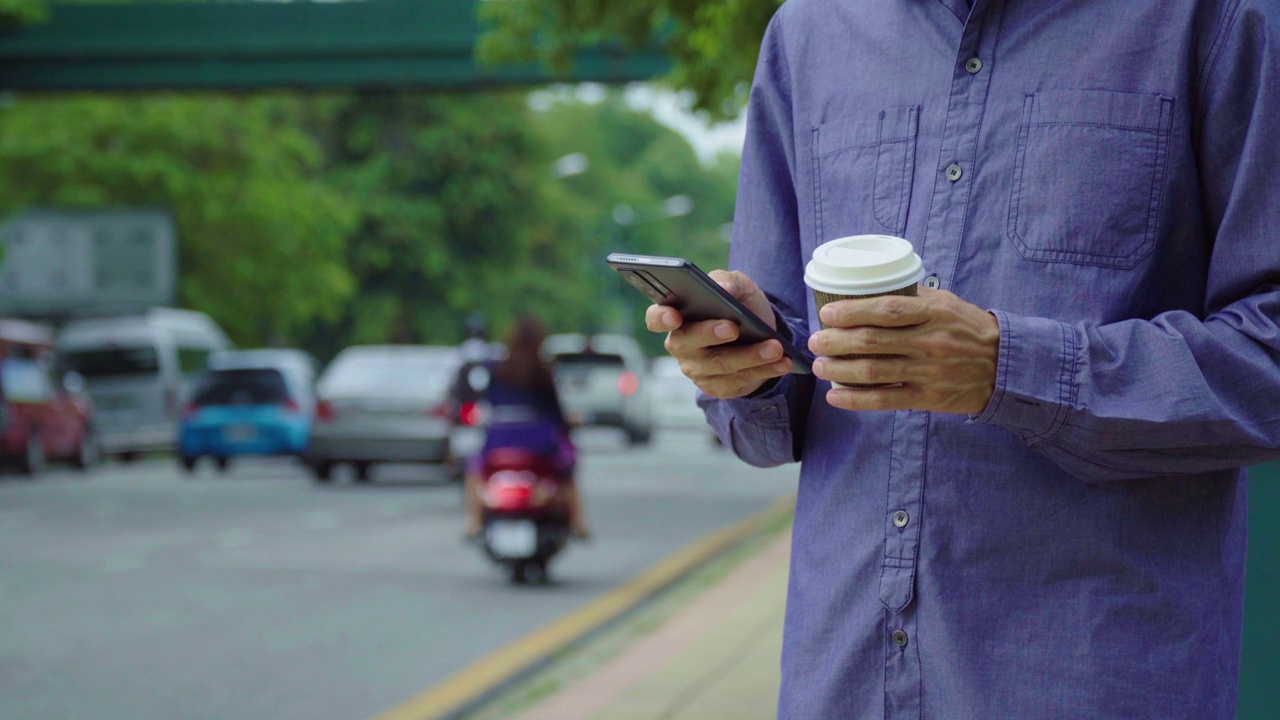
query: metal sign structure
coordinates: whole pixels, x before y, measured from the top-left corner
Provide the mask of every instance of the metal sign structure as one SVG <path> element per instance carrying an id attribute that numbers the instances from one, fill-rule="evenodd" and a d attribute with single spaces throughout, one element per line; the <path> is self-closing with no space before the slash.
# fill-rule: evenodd
<path id="1" fill-rule="evenodd" d="M 176 231 L 172 215 L 160 209 L 120 209 L 79 211 L 33 210 L 18 214 L 0 226 L 3 256 L 0 260 L 0 315 L 57 319 L 84 311 L 115 307 L 170 305 L 176 300 Z"/>
<path id="2" fill-rule="evenodd" d="M 567 76 L 554 76 L 538 63 L 483 67 L 473 58 L 475 43 L 484 30 L 475 13 L 480 0 L 365 0 L 357 2 L 256 2 L 142 3 L 97 5 L 53 4 L 48 21 L 0 33 L 0 89 L 13 91 L 88 90 L 240 90 L 286 88 L 469 88 L 588 81 L 612 83 L 646 80 L 666 74 L 672 65 L 657 46 L 629 50 L 613 44 L 583 47 Z"/>

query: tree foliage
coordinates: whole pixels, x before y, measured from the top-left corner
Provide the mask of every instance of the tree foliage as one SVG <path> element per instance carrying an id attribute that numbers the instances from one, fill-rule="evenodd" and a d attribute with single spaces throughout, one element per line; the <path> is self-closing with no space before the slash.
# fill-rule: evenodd
<path id="1" fill-rule="evenodd" d="M 496 339 L 519 311 L 534 311 L 554 330 L 621 329 L 619 320 L 638 315 L 635 300 L 617 290 L 617 281 L 602 259 L 620 243 L 653 252 L 681 252 L 721 263 L 725 247 L 717 228 L 730 220 L 736 163 L 728 160 L 710 171 L 699 164 L 688 142 L 644 113 L 629 109 L 616 94 L 598 105 L 564 100 L 534 112 L 520 93 L 463 94 L 392 93 L 342 96 L 322 104 L 313 121 L 313 134 L 323 138 L 330 159 L 325 182 L 360 208 L 361 218 L 347 245 L 348 263 L 360 289 L 336 326 L 321 325 L 311 344 L 325 355 L 348 343 L 397 341 L 453 343 L 462 337 L 464 318 L 476 311 L 488 317 Z M 583 173 L 556 178 L 553 162 L 573 152 L 589 159 Z M 666 197 L 688 194 L 694 211 L 677 219 L 660 216 Z M 626 228 L 612 219 L 615 207 L 632 206 L 637 222 Z"/>
<path id="2" fill-rule="evenodd" d="M 758 55 L 758 48 L 766 26 L 782 0 L 635 0 L 623 4 L 606 0 L 510 0 L 481 4 L 481 15 L 491 26 L 477 49 L 478 57 L 487 62 L 498 63 L 539 59 L 561 73 L 571 67 L 574 53 L 581 45 L 614 41 L 632 49 L 657 41 L 675 62 L 672 79 L 674 86 L 694 91 L 696 107 L 715 117 L 733 116 L 741 109 Z"/>
<path id="3" fill-rule="evenodd" d="M 575 304 L 572 283 L 547 281 L 561 274 L 573 245 L 559 242 L 558 213 L 546 200 L 546 179 L 538 172 L 540 160 L 523 98 L 514 94 L 446 95 L 408 92 L 342 96 L 320 104 L 312 131 L 324 139 L 328 155 L 326 184 L 358 207 L 360 217 L 345 254 L 361 291 L 345 309 L 340 324 L 315 341 L 325 345 L 380 342 L 452 342 L 461 338 L 465 315 L 479 309 L 503 323 L 523 307 L 551 315 Z"/>
<path id="4" fill-rule="evenodd" d="M 318 181 L 322 156 L 315 142 L 298 128 L 297 103 L 287 98 L 247 98 L 170 95 L 115 97 L 77 95 L 21 97 L 0 113 L 0 210 L 7 214 L 33 206 L 83 208 L 141 205 L 163 206 L 173 211 L 178 227 L 181 302 L 210 312 L 240 343 L 291 342 L 299 323 L 313 318 L 334 318 L 355 289 L 341 254 L 355 218 L 350 201 Z"/>
<path id="5" fill-rule="evenodd" d="M 581 153 L 590 159 L 589 167 L 583 173 L 560 180 L 557 191 L 565 197 L 563 204 L 575 212 L 575 224 L 584 229 L 580 243 L 588 292 L 601 300 L 602 312 L 592 323 L 592 329 L 635 333 L 653 354 L 661 352 L 661 338 L 644 333 L 640 323 L 648 301 L 625 284 L 602 260 L 612 250 L 687 257 L 706 268 L 721 267 L 727 262 L 726 226 L 732 219 L 738 162 L 735 156 L 722 156 L 711 168 L 702 167 L 689 143 L 679 134 L 657 123 L 651 116 L 628 107 L 619 93 L 614 93 L 600 103 L 558 102 L 539 115 L 538 128 L 555 154 Z M 672 215 L 671 198 L 686 198 L 689 213 Z"/>
<path id="6" fill-rule="evenodd" d="M 0 30 L 6 29 L 40 21 L 46 18 L 48 13 L 47 0 L 0 0 Z"/>

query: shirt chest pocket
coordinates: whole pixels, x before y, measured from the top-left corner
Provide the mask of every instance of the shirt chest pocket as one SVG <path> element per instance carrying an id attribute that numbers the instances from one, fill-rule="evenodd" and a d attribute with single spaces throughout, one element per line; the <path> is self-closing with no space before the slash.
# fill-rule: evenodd
<path id="1" fill-rule="evenodd" d="M 1154 247 L 1167 161 L 1173 100 L 1169 97 L 1100 91 L 1052 91 L 1025 95 L 1021 114 L 1007 227 L 1008 237 L 1025 259 L 1127 269 L 1136 266 Z"/>
<path id="2" fill-rule="evenodd" d="M 890 109 L 857 117 L 839 119 L 813 128 L 813 163 L 815 224 L 818 242 L 856 234 L 887 233 L 900 236 L 905 229 L 915 159 L 919 106 Z"/>

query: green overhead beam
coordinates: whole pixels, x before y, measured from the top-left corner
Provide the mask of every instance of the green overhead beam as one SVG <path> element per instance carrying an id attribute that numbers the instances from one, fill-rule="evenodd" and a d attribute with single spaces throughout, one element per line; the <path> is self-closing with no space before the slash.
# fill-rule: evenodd
<path id="1" fill-rule="evenodd" d="M 630 53 L 614 45 L 582 49 L 570 75 L 551 75 L 538 64 L 485 67 L 474 62 L 473 49 L 482 28 L 476 17 L 477 0 L 355 0 L 347 2 L 229 2 L 98 5 L 53 5 L 48 22 L 0 33 L 0 90 L 243 90 L 289 88 L 419 88 L 444 89 L 586 81 L 617 83 L 650 79 L 667 73 L 671 63 L 655 48 Z"/>

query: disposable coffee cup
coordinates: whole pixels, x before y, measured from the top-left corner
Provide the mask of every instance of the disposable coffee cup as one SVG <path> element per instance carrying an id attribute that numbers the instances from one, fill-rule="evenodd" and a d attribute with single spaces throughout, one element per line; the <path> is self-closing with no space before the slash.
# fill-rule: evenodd
<path id="1" fill-rule="evenodd" d="M 887 235 L 856 235 L 833 240 L 818 246 L 806 266 L 804 281 L 813 293 L 818 311 L 828 303 L 841 300 L 891 295 L 916 296 L 919 281 L 924 277 L 923 263 L 907 240 Z M 867 388 L 884 387 L 889 384 L 844 384 L 832 382 L 835 387 Z M 883 355 L 856 355 L 838 356 L 844 358 L 873 357 L 890 357 Z M 825 330 L 829 325 L 820 321 Z"/>

